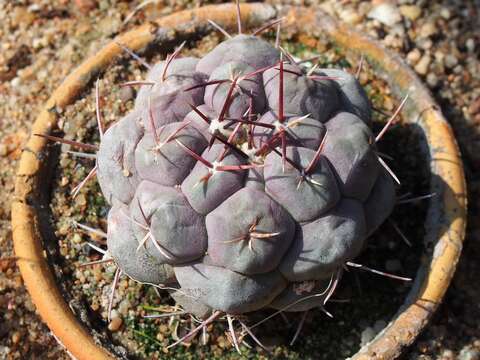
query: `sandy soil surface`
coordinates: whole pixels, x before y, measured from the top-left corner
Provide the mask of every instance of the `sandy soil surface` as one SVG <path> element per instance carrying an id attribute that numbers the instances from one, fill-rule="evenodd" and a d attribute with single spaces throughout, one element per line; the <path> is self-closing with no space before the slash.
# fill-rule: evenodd
<path id="1" fill-rule="evenodd" d="M 32 0 L 0 1 L 0 241 L 0 359 L 62 359 L 68 357 L 35 313 L 35 308 L 25 290 L 13 257 L 10 224 L 10 203 L 13 196 L 13 179 L 20 152 L 29 132 L 30 125 L 42 104 L 72 68 L 97 50 L 119 32 L 144 20 L 187 7 L 200 6 L 190 0 L 172 1 L 156 1 L 136 13 L 128 24 L 122 24 L 126 18 L 142 1 L 88 0 Z M 348 1 L 304 2 L 309 6 L 318 6 L 376 38 L 402 55 L 429 87 L 455 131 L 464 157 L 469 189 L 469 227 L 463 255 L 455 278 L 443 304 L 431 324 L 405 357 L 415 359 L 480 359 L 480 291 L 477 274 L 480 269 L 480 223 L 478 219 L 480 187 L 480 19 L 480 3 L 475 1 L 403 1 L 389 3 L 381 1 L 366 2 Z"/>

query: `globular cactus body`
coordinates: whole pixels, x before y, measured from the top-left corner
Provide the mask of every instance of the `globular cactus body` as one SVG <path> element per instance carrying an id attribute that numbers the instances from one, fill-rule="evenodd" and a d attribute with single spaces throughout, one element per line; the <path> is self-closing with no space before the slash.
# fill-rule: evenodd
<path id="1" fill-rule="evenodd" d="M 365 245 L 366 239 L 392 211 L 395 199 L 394 184 L 379 162 L 370 128 L 371 110 L 365 93 L 355 77 L 341 70 L 325 69 L 309 71 L 291 59 L 283 60 L 278 49 L 258 37 L 242 34 L 223 42 L 202 58 L 173 58 L 153 66 L 137 97 L 134 110 L 105 132 L 98 154 L 98 177 L 103 192 L 112 206 L 108 221 L 108 246 L 113 259 L 124 272 L 137 281 L 173 287 L 172 297 L 186 310 L 204 318 L 219 310 L 228 314 L 241 314 L 269 307 L 289 311 L 304 311 L 324 304 L 328 296 L 324 291 L 333 277 L 337 278 L 345 263 L 357 256 Z"/>

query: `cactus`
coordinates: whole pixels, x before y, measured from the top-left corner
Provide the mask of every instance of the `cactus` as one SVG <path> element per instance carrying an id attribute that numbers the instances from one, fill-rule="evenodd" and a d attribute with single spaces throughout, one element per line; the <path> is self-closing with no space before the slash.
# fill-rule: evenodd
<path id="1" fill-rule="evenodd" d="M 99 120 L 101 140 L 92 174 L 96 172 L 101 189 L 111 207 L 108 218 L 107 261 L 113 261 L 118 267 L 116 279 L 122 273 L 139 282 L 168 287 L 173 298 L 186 311 L 206 320 L 199 327 L 186 335 L 190 337 L 218 317 L 226 315 L 236 345 L 232 323 L 235 316 L 267 308 L 283 311 L 305 311 L 317 307 L 324 309 L 347 265 L 370 270 L 352 261 L 366 245 L 367 237 L 375 231 L 390 214 L 395 203 L 395 176 L 378 155 L 376 143 L 398 113 L 402 104 L 379 136 L 375 137 L 371 129 L 371 108 L 368 98 L 355 76 L 338 69 L 307 68 L 284 50 L 260 38 L 258 31 L 253 35 L 239 34 L 224 41 L 200 59 L 180 56 L 181 46 L 164 61 L 150 67 L 146 80 L 130 85 L 140 85 L 134 109 L 104 132 Z M 241 322 L 244 331 L 251 335 L 250 329 Z M 277 21 L 261 28 L 267 29 Z"/>

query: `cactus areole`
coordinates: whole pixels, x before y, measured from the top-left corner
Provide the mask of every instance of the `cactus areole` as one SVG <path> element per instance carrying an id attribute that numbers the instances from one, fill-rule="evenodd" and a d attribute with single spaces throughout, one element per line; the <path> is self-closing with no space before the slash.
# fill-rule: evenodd
<path id="1" fill-rule="evenodd" d="M 147 79 L 136 84 L 140 86 L 133 110 L 102 134 L 97 160 L 96 170 L 101 189 L 111 206 L 108 218 L 107 253 L 121 272 L 139 282 L 168 287 L 172 296 L 185 312 L 205 319 L 204 325 L 221 315 L 234 316 L 266 308 L 288 311 L 305 311 L 315 307 L 323 308 L 333 292 L 343 270 L 365 248 L 367 238 L 391 213 L 395 200 L 394 176 L 378 156 L 375 137 L 370 129 L 371 111 L 369 100 L 355 76 L 342 70 L 308 67 L 284 51 L 255 35 L 238 34 L 221 43 L 202 58 L 182 57 L 179 48 L 164 61 L 149 67 Z"/>

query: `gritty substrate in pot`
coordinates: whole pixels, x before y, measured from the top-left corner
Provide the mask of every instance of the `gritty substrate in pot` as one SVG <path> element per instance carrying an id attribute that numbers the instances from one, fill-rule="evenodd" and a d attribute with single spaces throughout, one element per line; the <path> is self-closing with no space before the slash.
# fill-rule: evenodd
<path id="1" fill-rule="evenodd" d="M 100 342 L 120 356 L 161 357 L 165 347 L 196 324 L 191 317 L 174 316 L 148 320 L 144 315 L 175 311 L 167 293 L 148 286 L 143 286 L 125 278 L 121 279 L 114 300 L 114 319 L 110 324 L 106 321 L 108 301 L 115 269 L 111 265 L 88 267 L 80 267 L 82 263 L 99 259 L 100 255 L 88 246 L 87 242 L 102 244 L 102 238 L 75 228 L 74 221 L 105 231 L 108 208 L 96 181 L 90 181 L 73 201 L 70 192 L 85 176 L 93 166 L 93 160 L 77 158 L 55 145 L 50 145 L 59 158 L 52 185 L 51 211 L 55 235 L 46 247 L 65 297 L 78 316 Z M 308 358 L 341 359 L 354 354 L 359 350 L 361 343 L 371 339 L 375 332 L 381 330 L 397 311 L 409 289 L 409 284 L 352 269 L 344 277 L 328 309 L 334 315 L 333 320 L 319 310 L 309 311 L 302 332 L 293 346 L 288 346 L 300 318 L 296 315 L 277 316 L 255 330 L 265 345 L 270 345 L 275 356 L 292 359 Z M 355 262 L 413 277 L 419 265 L 419 259 L 424 250 L 423 238 L 425 233 L 424 224 L 427 201 L 398 205 L 391 217 L 394 222 L 386 222 L 373 236 L 368 247 Z M 423 195 L 429 192 L 429 171 L 424 155 L 424 140 L 418 128 L 407 122 L 400 121 L 386 133 L 379 146 L 380 151 L 395 158 L 389 162 L 403 183 L 397 194 Z M 135 93 L 133 89 L 119 86 L 124 82 L 143 78 L 145 72 L 141 65 L 126 55 L 123 59 L 110 65 L 101 80 L 101 107 L 104 121 L 107 126 L 132 109 Z M 92 87 L 73 104 L 61 110 L 60 127 L 67 138 L 90 143 L 98 142 L 95 114 L 95 91 Z M 303 60 L 319 54 L 320 67 L 327 67 L 334 63 L 355 72 L 360 59 L 346 57 L 337 46 L 311 38 L 307 39 L 290 35 L 281 42 L 289 52 Z M 219 323 L 209 326 L 205 345 L 201 336 L 189 345 L 169 349 L 169 358 L 236 358 L 226 332 L 226 324 Z M 387 84 L 375 75 L 368 63 L 364 63 L 360 78 L 375 108 L 391 114 L 400 99 L 391 98 Z M 202 55 L 220 41 L 220 35 L 213 34 L 196 41 L 189 41 L 182 55 Z M 152 64 L 166 57 L 166 53 L 152 47 L 144 58 Z M 381 129 L 387 117 L 377 110 L 374 114 L 374 133 Z M 259 347 L 250 350 L 243 346 L 242 353 L 252 358 L 267 356 Z M 267 316 L 272 312 L 265 311 L 251 314 L 253 322 Z M 408 246 L 395 227 L 400 228 L 412 245 Z"/>

